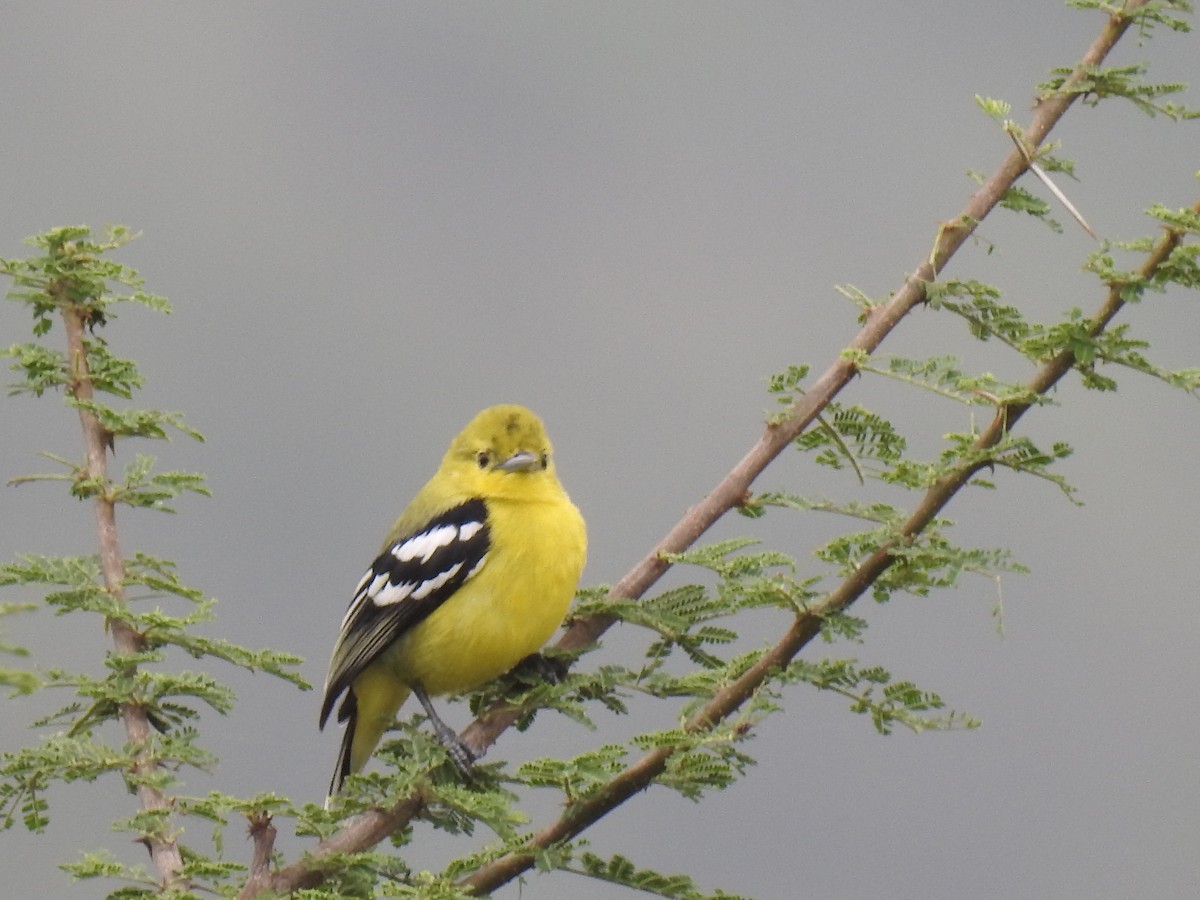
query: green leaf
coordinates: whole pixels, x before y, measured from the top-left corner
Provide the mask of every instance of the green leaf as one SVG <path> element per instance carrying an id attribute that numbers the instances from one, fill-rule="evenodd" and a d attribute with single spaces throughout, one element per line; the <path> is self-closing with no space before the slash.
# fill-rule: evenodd
<path id="1" fill-rule="evenodd" d="M 819 689 L 840 695 L 850 700 L 850 711 L 868 716 L 879 734 L 890 734 L 897 724 L 918 733 L 927 730 L 947 730 L 978 727 L 978 720 L 956 713 L 941 715 L 928 715 L 945 707 L 938 694 L 921 690 L 908 681 L 893 681 L 891 673 L 879 666 L 858 666 L 854 659 L 827 659 L 816 661 L 794 659 L 782 674 L 783 680 L 805 682 Z"/>
<path id="2" fill-rule="evenodd" d="M 578 802 L 591 796 L 622 770 L 627 760 L 627 749 L 620 744 L 606 744 L 595 749 L 564 760 L 547 757 L 530 760 L 519 767 L 517 775 L 521 782 L 531 786 L 554 787 L 563 793 L 568 803 Z"/>
<path id="3" fill-rule="evenodd" d="M 21 380 L 9 384 L 9 396 L 27 393 L 39 397 L 47 391 L 60 388 L 68 384 L 70 380 L 65 354 L 35 343 L 12 344 L 0 353 L 14 360 L 9 370 L 22 374 Z"/>
<path id="4" fill-rule="evenodd" d="M 1051 70 L 1052 78 L 1038 85 L 1038 99 L 1046 99 L 1056 94 L 1071 94 L 1080 96 L 1082 102 L 1093 106 L 1106 99 L 1116 97 L 1128 100 L 1137 108 L 1151 117 L 1161 113 L 1173 119 L 1190 118 L 1197 116 L 1197 112 L 1174 104 L 1161 102 L 1160 98 L 1185 91 L 1187 87 L 1186 83 L 1178 82 L 1151 84 L 1142 79 L 1148 69 L 1143 62 L 1124 65 L 1104 66 L 1093 65 L 1057 67 Z M 1082 76 L 1068 83 L 1069 76 L 1078 71 Z M 1143 24 L 1152 20 L 1143 16 L 1140 20 Z"/>
<path id="5" fill-rule="evenodd" d="M 624 856 L 618 855 L 605 859 L 586 851 L 579 857 L 579 866 L 569 870 L 596 880 L 623 886 L 641 892 L 675 900 L 740 900 L 739 896 L 719 891 L 710 895 L 700 891 L 689 876 L 682 874 L 661 874 L 649 869 L 640 869 Z"/>
<path id="6" fill-rule="evenodd" d="M 855 460 L 855 470 L 869 474 L 878 470 L 872 463 L 890 464 L 902 457 L 907 442 L 886 419 L 857 405 L 844 407 L 832 402 L 826 409 L 825 418 L 829 426 L 828 430 L 811 428 L 796 438 L 795 445 L 803 452 L 816 453 L 815 462 L 834 469 L 844 469 L 847 447 Z"/>
<path id="7" fill-rule="evenodd" d="M 176 512 L 167 502 L 185 492 L 189 492 L 211 497 L 202 475 L 195 473 L 171 472 L 154 473 L 150 471 L 155 462 L 154 457 L 139 454 L 126 467 L 124 482 L 113 490 L 110 495 L 113 500 L 135 508 L 147 508 L 170 513 Z"/>
<path id="8" fill-rule="evenodd" d="M 120 411 L 92 400 L 72 399 L 68 403 L 75 407 L 92 413 L 107 431 L 118 437 L 138 437 L 164 440 L 169 438 L 168 428 L 174 429 L 198 441 L 203 441 L 202 434 L 186 425 L 180 414 L 148 410 L 131 409 Z"/>

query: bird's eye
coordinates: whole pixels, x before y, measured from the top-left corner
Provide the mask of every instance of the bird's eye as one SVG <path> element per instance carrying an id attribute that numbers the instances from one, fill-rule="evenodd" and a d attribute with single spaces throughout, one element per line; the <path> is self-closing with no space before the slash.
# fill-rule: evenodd
<path id="1" fill-rule="evenodd" d="M 544 453 L 540 455 L 540 464 L 542 469 L 546 469 L 548 467 L 548 463 L 549 459 L 548 454 Z"/>
<path id="2" fill-rule="evenodd" d="M 490 454 L 485 451 L 480 451 L 476 456 L 477 463 L 480 469 L 486 469 L 490 464 Z"/>

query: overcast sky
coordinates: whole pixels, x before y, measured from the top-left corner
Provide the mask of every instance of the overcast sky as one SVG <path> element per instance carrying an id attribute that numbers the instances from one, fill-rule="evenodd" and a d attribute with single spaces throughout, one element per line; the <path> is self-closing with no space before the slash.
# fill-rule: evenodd
<path id="1" fill-rule="evenodd" d="M 759 436 L 769 374 L 797 362 L 824 368 L 856 333 L 856 311 L 833 288 L 848 282 L 879 298 L 900 286 L 974 188 L 965 170 L 991 171 L 1012 145 L 972 98 L 1006 98 L 1025 122 L 1037 83 L 1084 52 L 1103 20 L 1053 2 L 453 4 L 7 4 L 0 36 L 0 256 L 24 255 L 21 238 L 58 224 L 123 222 L 145 235 L 121 255 L 176 307 L 170 318 L 130 309 L 106 333 L 117 353 L 138 359 L 150 380 L 144 403 L 181 411 L 209 440 L 152 447 L 166 467 L 206 471 L 215 497 L 181 501 L 179 517 L 122 516 L 124 546 L 176 559 L 186 580 L 220 600 L 217 633 L 302 654 L 304 676 L 319 685 L 348 596 L 396 513 L 429 475 L 451 437 L 479 407 L 521 401 L 544 416 L 557 447 L 560 475 L 591 526 L 586 584 L 615 582 Z M 1163 897 L 1192 895 L 1200 878 L 1200 795 L 1196 557 L 1200 404 L 1147 379 L 1124 374 L 1116 396 L 1084 392 L 1072 378 L 1055 395 L 1061 407 L 1032 413 L 1020 427 L 1042 443 L 1067 439 L 1078 451 L 1062 468 L 1086 504 L 1075 508 L 1050 484 L 998 473 L 999 490 L 963 496 L 947 511 L 963 544 L 1008 547 L 1033 573 L 1003 580 L 1005 637 L 995 627 L 996 584 L 979 578 L 948 594 L 856 608 L 872 623 L 864 646 L 809 649 L 886 665 L 984 723 L 979 731 L 882 737 L 837 699 L 797 686 L 748 748 L 760 762 L 737 787 L 698 807 L 659 788 L 637 797 L 588 835 L 593 850 L 760 898 Z M 1078 169 L 1068 191 L 1100 235 L 1126 239 L 1151 232 L 1143 207 L 1195 202 L 1198 125 L 1167 123 L 1115 103 L 1075 110 L 1055 136 Z M 315 731 L 318 698 L 267 678 L 235 677 L 238 711 L 204 723 L 221 768 L 194 788 L 322 797 L 339 738 Z M 1032 318 L 1046 321 L 1102 298 L 1080 263 L 1094 244 L 1074 225 L 1058 237 L 1031 219 L 996 214 L 947 274 L 994 281 Z M 52 840 L 0 835 L 0 868 L 11 896 L 98 897 L 97 885 L 71 886 L 53 864 L 86 847 L 141 860 L 106 824 L 133 809 L 112 780 L 54 793 Z M 91 552 L 90 515 L 50 485 L 0 489 L 0 555 Z M 0 399 L 0 479 L 46 468 L 37 451 L 78 454 L 73 417 L 54 400 Z M 844 397 L 890 416 L 920 454 L 937 455 L 943 433 L 969 428 L 971 411 L 864 377 Z M 1026 377 L 1029 363 L 968 339 L 960 322 L 919 309 L 883 349 L 909 355 L 958 354 L 1004 378 Z M 1165 365 L 1197 365 L 1196 296 L 1154 296 L 1124 317 Z M 97 624 L 39 614 L 4 626 L 49 666 L 99 660 L 107 643 Z M 718 536 L 749 533 L 820 572 L 811 550 L 834 533 L 827 517 L 775 514 L 721 524 Z M 845 499 L 915 501 L 823 471 L 797 455 L 780 461 L 756 485 Z M 1196 37 L 1163 33 L 1145 44 L 1127 37 L 1114 62 L 1152 61 L 1156 80 L 1200 82 Z M 504 737 L 489 759 L 578 750 L 613 738 L 544 716 L 529 735 Z M 512 898 L 612 898 L 619 890 L 561 874 L 502 891 Z M 0 746 L 16 746 L 36 703 L 6 700 Z M 0 310 L 0 346 L 28 338 L 28 314 L 11 304 Z M 588 663 L 630 659 L 643 638 L 626 628 Z M 474 843 L 414 847 L 414 863 L 427 866 Z M 278 848 L 291 861 L 309 844 L 285 834 Z M 534 826 L 554 815 L 553 799 L 533 801 Z M 468 721 L 462 704 L 445 708 L 451 723 Z"/>

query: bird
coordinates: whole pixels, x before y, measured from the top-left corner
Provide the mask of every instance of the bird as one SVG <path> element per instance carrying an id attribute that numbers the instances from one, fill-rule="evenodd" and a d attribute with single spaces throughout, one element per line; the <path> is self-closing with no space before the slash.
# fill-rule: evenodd
<path id="1" fill-rule="evenodd" d="M 468 779 L 476 755 L 437 715 L 429 697 L 466 692 L 497 678 L 540 649 L 564 620 L 586 561 L 586 528 L 583 517 L 558 480 L 550 441 L 538 416 L 523 406 L 506 403 L 481 410 L 452 441 L 436 471 L 392 526 L 379 554 L 359 582 L 342 621 L 329 666 L 319 720 L 322 730 L 339 699 L 337 719 L 345 728 L 328 795 L 338 795 L 348 775 L 361 772 L 410 693 L 418 698 L 436 735 L 463 776 Z"/>

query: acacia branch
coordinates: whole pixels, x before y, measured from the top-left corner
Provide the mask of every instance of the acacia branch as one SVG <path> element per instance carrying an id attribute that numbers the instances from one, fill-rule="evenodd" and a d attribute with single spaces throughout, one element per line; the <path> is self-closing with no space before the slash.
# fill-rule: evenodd
<path id="1" fill-rule="evenodd" d="M 107 489 L 108 481 L 107 452 L 114 438 L 90 409 L 81 406 L 78 410 L 85 446 L 85 479 L 94 486 L 93 509 L 99 545 L 100 565 L 105 589 L 116 601 L 124 603 L 126 597 L 124 587 L 125 569 L 116 526 L 115 505 Z M 90 401 L 94 396 L 83 333 L 94 313 L 86 307 L 70 299 L 65 279 L 48 286 L 48 291 L 61 309 L 66 331 L 70 379 L 67 389 L 70 396 L 78 401 Z M 179 874 L 183 865 L 180 849 L 168 829 L 160 828 L 157 834 L 144 839 L 154 865 L 163 886 L 186 888 L 186 881 Z M 141 779 L 159 768 L 153 757 L 139 752 L 131 774 L 140 781 L 137 791 L 140 807 L 147 811 L 169 811 L 172 805 L 170 798 Z M 133 702 L 121 705 L 121 717 L 129 743 L 137 747 L 145 747 L 150 737 L 151 726 L 145 709 Z M 124 655 L 136 653 L 143 648 L 143 637 L 125 621 L 110 618 L 106 624 L 111 633 L 116 653 Z"/>
<path id="2" fill-rule="evenodd" d="M 831 593 L 802 613 L 779 641 L 739 678 L 723 689 L 686 723 L 683 730 L 693 732 L 708 730 L 737 711 L 772 674 L 787 664 L 820 632 L 821 621 L 831 613 L 844 610 L 860 598 L 894 560 L 891 551 L 902 540 L 920 533 L 987 462 L 983 460 L 967 463 L 952 470 L 931 486 L 899 531 L 900 537 L 880 547 Z M 665 745 L 648 753 L 617 775 L 586 801 L 574 805 L 562 818 L 533 837 L 526 846 L 529 851 L 545 849 L 575 836 L 648 785 L 664 771 L 674 748 Z M 530 868 L 536 860 L 530 851 L 508 855 L 484 867 L 462 883 L 479 894 L 490 892 Z M 1016 402 L 1000 406 L 991 422 L 971 446 L 980 452 L 997 446 L 1033 404 Z M 1071 351 L 1062 351 L 1041 366 L 1025 387 L 1039 396 L 1049 392 L 1078 362 Z M 1169 228 L 1137 272 L 1140 279 L 1150 280 L 1183 240 L 1183 231 Z M 1099 337 L 1125 304 L 1120 295 L 1121 285 L 1111 285 L 1105 301 L 1090 320 L 1088 337 Z M 1200 216 L 1200 200 L 1191 209 Z"/>
<path id="3" fill-rule="evenodd" d="M 779 420 L 768 425 L 759 439 L 724 478 L 669 531 L 665 537 L 612 588 L 613 598 L 640 598 L 669 568 L 668 556 L 686 551 L 721 517 L 744 502 L 756 477 L 815 420 L 857 373 L 855 363 L 841 354 Z M 1030 165 L 1024 151 L 1014 147 L 958 215 L 940 227 L 930 252 L 889 301 L 869 309 L 865 323 L 847 349 L 870 355 L 913 308 L 925 300 L 925 289 Z M 269 887 L 280 894 L 320 882 L 319 860 L 333 853 L 364 850 L 408 823 L 422 805 L 414 796 L 389 809 L 376 809 L 356 816 L 336 834 L 321 841 L 313 853 L 275 873 Z M 1129 0 L 1121 13 L 1110 13 L 1103 28 L 1058 92 L 1040 101 L 1024 134 L 1027 150 L 1035 151 L 1079 96 L 1071 89 L 1104 60 L 1132 22 L 1131 14 L 1150 0 Z M 576 805 L 559 821 L 534 837 L 529 847 L 545 846 L 576 834 L 649 783 L 662 771 L 673 750 L 661 747 L 645 755 L 586 802 Z M 820 613 L 801 615 L 778 643 L 751 670 L 715 696 L 688 724 L 689 729 L 709 728 L 742 705 L 773 669 L 788 662 L 819 631 Z M 850 605 L 891 562 L 890 554 L 882 548 L 824 601 L 821 614 Z M 461 733 L 468 745 L 481 753 L 518 719 L 523 711 L 497 707 L 482 714 Z M 959 478 L 934 485 L 906 523 L 904 534 L 916 534 L 979 468 L 979 463 Z M 594 643 L 617 620 L 610 615 L 594 615 L 574 620 L 555 646 L 573 652 Z M 464 884 L 481 893 L 490 890 L 528 868 L 533 858 L 516 853 L 482 869 Z M 1075 360 L 1067 354 L 1046 364 L 1044 377 L 1053 379 L 1039 389 L 1037 377 L 1031 387 L 1041 393 L 1067 372 Z M 1026 411 L 1028 406 L 1003 408 L 996 414 L 1010 425 Z M 238 897 L 245 900 L 258 894 L 247 886 Z M 996 421 L 980 439 L 994 433 Z M 1097 334 L 1108 321 L 1097 321 Z M 1003 436 L 1003 424 L 992 439 Z"/>
<path id="4" fill-rule="evenodd" d="M 820 632 L 822 620 L 831 613 L 845 610 L 862 596 L 894 561 L 891 551 L 903 541 L 921 532 L 977 472 L 989 465 L 984 458 L 955 467 L 931 486 L 899 530 L 897 538 L 882 545 L 833 591 L 799 615 L 781 639 L 740 677 L 718 692 L 684 726 L 685 732 L 706 732 L 735 713 L 776 672 L 783 668 Z M 675 747 L 661 746 L 642 756 L 584 801 L 573 805 L 559 820 L 536 834 L 521 852 L 511 853 L 485 866 L 463 881 L 462 886 L 478 894 L 486 894 L 517 877 L 536 863 L 535 852 L 569 840 L 644 788 L 664 772 Z M 1010 433 L 1013 425 L 1033 406 L 1029 402 L 1001 404 L 989 425 L 972 444 L 972 450 L 984 451 L 995 447 Z M 1028 390 L 1040 395 L 1047 393 L 1078 363 L 1073 352 L 1063 351 L 1042 365 L 1027 384 Z M 1140 278 L 1150 280 L 1184 238 L 1179 229 L 1169 229 L 1137 271 Z M 1099 336 L 1125 304 L 1120 295 L 1121 285 L 1113 285 L 1089 324 L 1088 337 Z M 1200 200 L 1191 209 L 1200 216 Z"/>

